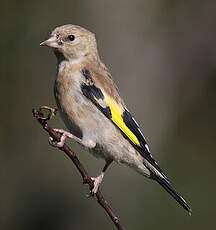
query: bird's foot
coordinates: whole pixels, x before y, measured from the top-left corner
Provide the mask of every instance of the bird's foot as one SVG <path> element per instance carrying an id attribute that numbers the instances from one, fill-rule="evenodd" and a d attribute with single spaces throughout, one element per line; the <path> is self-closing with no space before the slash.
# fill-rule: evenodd
<path id="1" fill-rule="evenodd" d="M 68 137 L 75 140 L 77 142 L 81 143 L 82 140 L 79 138 L 75 136 L 69 132 L 66 131 L 62 129 L 54 129 L 54 131 L 61 134 L 61 137 L 59 142 L 54 141 L 52 137 L 48 137 L 50 138 L 48 139 L 51 146 L 60 148 L 63 147 L 64 144 L 67 137 Z"/>
<path id="2" fill-rule="evenodd" d="M 101 172 L 101 173 L 98 177 L 94 178 L 96 177 L 91 177 L 91 178 L 94 182 L 94 187 L 91 191 L 92 196 L 93 195 L 96 194 L 102 181 L 104 176 L 104 172 Z"/>
<path id="3" fill-rule="evenodd" d="M 58 110 L 57 108 L 53 108 L 48 106 L 43 105 L 45 106 L 40 106 L 39 110 L 40 112 L 48 110 L 49 112 L 49 114 L 45 117 L 42 119 L 46 121 L 51 119 L 52 117 L 56 116 L 56 114 Z"/>

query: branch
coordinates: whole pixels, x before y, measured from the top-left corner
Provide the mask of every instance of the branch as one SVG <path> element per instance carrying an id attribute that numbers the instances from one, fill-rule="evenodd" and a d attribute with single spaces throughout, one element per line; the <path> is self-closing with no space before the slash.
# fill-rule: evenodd
<path id="1" fill-rule="evenodd" d="M 83 184 L 88 184 L 89 186 L 90 191 L 93 189 L 94 185 L 93 181 L 89 176 L 85 169 L 76 156 L 74 152 L 65 144 L 64 143 L 63 147 L 58 148 L 63 151 L 73 162 L 76 167 L 80 173 L 83 179 Z M 101 192 L 98 190 L 96 194 L 95 194 L 97 198 L 98 203 L 103 207 L 117 228 L 117 229 L 121 230 L 125 230 L 117 216 L 115 215 L 112 209 L 105 199 L 104 198 Z M 44 130 L 48 132 L 50 136 L 55 140 L 53 141 L 60 141 L 61 134 L 58 133 L 53 130 L 47 123 L 47 119 L 43 117 L 42 113 L 35 109 L 32 110 L 33 115 L 42 126 Z M 49 115 L 48 118 L 49 120 Z"/>

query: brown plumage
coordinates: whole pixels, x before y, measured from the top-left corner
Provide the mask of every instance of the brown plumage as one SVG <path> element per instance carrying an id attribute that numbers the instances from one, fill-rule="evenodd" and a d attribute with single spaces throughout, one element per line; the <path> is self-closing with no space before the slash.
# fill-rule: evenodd
<path id="1" fill-rule="evenodd" d="M 55 130 L 62 134 L 61 141 L 56 145 L 59 147 L 63 145 L 66 138 L 70 137 L 80 144 L 91 153 L 97 157 L 105 158 L 106 164 L 102 172 L 95 180 L 95 186 L 92 192 L 96 193 L 103 178 L 105 171 L 112 161 L 125 164 L 136 170 L 139 173 L 147 177 L 155 180 L 167 190 L 187 211 L 191 212 L 190 208 L 184 200 L 175 190 L 169 182 L 151 154 L 145 139 L 140 130 L 138 125 L 126 107 L 110 74 L 105 66 L 101 61 L 98 54 L 96 40 L 94 34 L 87 30 L 79 26 L 71 25 L 65 25 L 56 28 L 51 34 L 50 38 L 40 44 L 53 48 L 58 61 L 57 70 L 54 87 L 55 98 L 62 118 L 70 133 L 63 130 Z"/>

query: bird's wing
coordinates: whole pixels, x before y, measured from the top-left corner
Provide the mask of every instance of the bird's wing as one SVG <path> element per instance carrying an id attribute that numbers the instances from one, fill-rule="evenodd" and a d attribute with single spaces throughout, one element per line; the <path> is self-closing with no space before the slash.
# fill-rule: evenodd
<path id="1" fill-rule="evenodd" d="M 166 178 L 164 174 L 160 168 L 157 164 L 149 150 L 149 148 L 141 131 L 137 123 L 131 114 L 127 109 L 122 103 L 118 103 L 114 98 L 107 93 L 100 87 L 97 84 L 93 79 L 90 73 L 87 69 L 83 69 L 82 73 L 84 77 L 84 81 L 82 82 L 81 87 L 82 92 L 106 117 L 113 122 L 115 126 L 119 128 L 122 134 L 137 150 L 141 154 L 145 160 L 143 163 L 155 173 L 160 173 L 162 177 Z"/>
<path id="2" fill-rule="evenodd" d="M 171 196 L 190 213 L 191 213 L 191 209 L 186 202 L 176 191 L 170 183 L 167 178 L 154 159 L 152 155 L 149 150 L 148 146 L 142 133 L 139 128 L 137 123 L 131 114 L 121 102 L 121 99 L 119 102 L 111 96 L 107 92 L 104 88 L 99 86 L 91 77 L 90 72 L 87 70 L 82 71 L 85 80 L 81 83 L 81 88 L 83 95 L 87 97 L 110 121 L 112 121 L 115 126 L 118 127 L 122 134 L 134 147 L 142 156 L 144 158 L 143 163 L 149 170 L 151 174 L 152 179 L 156 180 Z M 117 93 L 117 97 L 119 92 L 114 92 Z"/>

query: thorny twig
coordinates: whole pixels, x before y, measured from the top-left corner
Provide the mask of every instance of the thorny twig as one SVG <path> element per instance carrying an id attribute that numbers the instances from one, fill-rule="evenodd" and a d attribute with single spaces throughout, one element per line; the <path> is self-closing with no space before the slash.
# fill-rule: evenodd
<path id="1" fill-rule="evenodd" d="M 58 148 L 63 151 L 73 162 L 76 167 L 80 173 L 83 179 L 83 184 L 89 184 L 89 188 L 91 191 L 94 185 L 93 181 L 89 176 L 85 169 L 78 159 L 73 151 L 65 144 L 64 143 L 63 147 Z M 112 209 L 105 199 L 104 198 L 101 192 L 100 193 L 99 189 L 95 195 L 97 198 L 98 203 L 103 207 L 117 228 L 119 230 L 125 230 L 117 216 L 115 215 Z M 33 115 L 42 126 L 45 131 L 47 131 L 54 141 L 60 141 L 61 134 L 57 133 L 47 124 L 47 120 L 48 119 L 44 118 L 43 114 L 36 109 L 32 110 Z"/>

